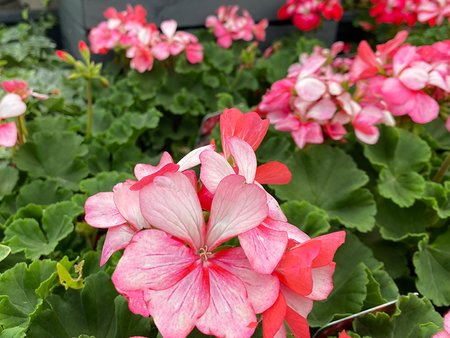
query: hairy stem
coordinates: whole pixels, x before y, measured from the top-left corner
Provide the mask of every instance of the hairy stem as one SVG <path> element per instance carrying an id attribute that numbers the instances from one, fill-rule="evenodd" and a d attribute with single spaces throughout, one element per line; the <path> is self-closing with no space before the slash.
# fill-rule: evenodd
<path id="1" fill-rule="evenodd" d="M 441 166 L 435 175 L 434 174 L 433 181 L 434 181 L 438 183 L 441 183 L 450 166 L 450 153 L 449 153 L 441 165 Z"/>
<path id="2" fill-rule="evenodd" d="M 87 79 L 86 82 L 86 89 L 87 109 L 87 119 L 86 134 L 86 138 L 90 138 L 91 134 L 92 126 L 93 102 L 92 97 L 92 88 L 91 79 Z"/>
<path id="3" fill-rule="evenodd" d="M 27 131 L 25 123 L 25 117 L 24 115 L 20 115 L 18 118 L 18 144 L 23 144 L 26 142 L 27 136 Z"/>

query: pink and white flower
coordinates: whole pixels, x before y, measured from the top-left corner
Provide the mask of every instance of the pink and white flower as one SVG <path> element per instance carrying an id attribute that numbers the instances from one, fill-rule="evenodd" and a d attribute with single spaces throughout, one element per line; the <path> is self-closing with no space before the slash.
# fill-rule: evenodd
<path id="1" fill-rule="evenodd" d="M 0 101 L 0 121 L 6 119 L 19 116 L 25 113 L 26 109 L 26 106 L 22 99 L 19 95 L 13 93 L 9 93 L 4 96 Z M 17 142 L 17 128 L 15 122 L 9 122 L 5 123 L 0 123 L 0 146 L 9 147 L 14 146 Z"/>

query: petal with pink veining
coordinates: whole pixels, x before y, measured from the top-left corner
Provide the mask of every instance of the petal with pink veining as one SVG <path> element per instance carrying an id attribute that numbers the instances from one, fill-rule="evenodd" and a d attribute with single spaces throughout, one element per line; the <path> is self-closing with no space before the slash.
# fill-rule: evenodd
<path id="1" fill-rule="evenodd" d="M 255 178 L 257 163 L 256 156 L 252 148 L 248 143 L 237 137 L 228 137 L 227 142 L 229 149 L 235 163 L 239 170 L 239 174 L 245 177 L 247 183 L 253 183 Z"/>
<path id="2" fill-rule="evenodd" d="M 279 220 L 269 219 L 269 218 L 265 220 L 263 224 L 267 227 L 268 227 L 274 230 L 287 232 L 289 240 L 293 240 L 297 243 L 302 243 L 310 240 L 311 238 L 305 233 L 295 226 L 287 222 L 287 219 L 283 220 Z"/>
<path id="3" fill-rule="evenodd" d="M 239 338 L 251 337 L 255 329 L 256 316 L 249 301 L 245 287 L 239 278 L 226 270 L 211 262 L 208 268 L 210 280 L 210 302 L 207 310 L 197 322 L 197 328 L 203 333 L 207 335 L 213 335 L 221 337 L 241 337 Z"/>
<path id="4" fill-rule="evenodd" d="M 0 146 L 9 147 L 10 147 L 14 146 L 17 142 L 17 128 L 15 122 L 9 122 L 11 123 L 6 123 L 0 124 Z"/>
<path id="5" fill-rule="evenodd" d="M 177 22 L 174 20 L 164 20 L 166 21 L 162 21 L 160 25 L 161 31 L 168 37 L 173 37 L 175 34 L 177 27 Z"/>
<path id="6" fill-rule="evenodd" d="M 231 238 L 256 227 L 267 217 L 268 211 L 266 195 L 265 191 L 254 184 L 244 184 L 244 177 L 237 175 L 231 175 L 224 178 L 218 186 L 213 199 L 208 226 L 206 243 L 211 250 L 227 240 Z"/>
<path id="7" fill-rule="evenodd" d="M 114 196 L 113 192 L 100 192 L 88 198 L 85 203 L 85 221 L 93 227 L 102 228 L 107 228 L 117 226 L 126 223 L 126 219 L 121 215 L 114 202 Z"/>
<path id="8" fill-rule="evenodd" d="M 260 273 L 267 274 L 272 273 L 283 255 L 285 251 L 288 240 L 288 236 L 286 232 L 282 231 L 277 231 L 267 227 L 262 224 L 255 228 L 239 235 L 239 241 L 249 260 L 254 270 Z"/>
<path id="9" fill-rule="evenodd" d="M 171 237 L 163 231 L 151 229 L 141 231 L 134 236 L 132 240 L 126 248 L 122 257 L 119 262 L 113 275 L 112 279 L 116 287 L 121 290 L 143 290 L 147 289 L 164 290 L 173 286 L 198 266 L 199 256 L 181 242 Z"/>
<path id="10" fill-rule="evenodd" d="M 333 262 L 329 264 L 318 268 L 312 268 L 313 282 L 313 289 L 311 293 L 307 297 L 313 300 L 325 300 L 331 292 L 333 290 L 333 286 L 332 277 L 335 270 L 335 263 Z"/>
<path id="11" fill-rule="evenodd" d="M 124 224 L 114 227 L 109 228 L 103 245 L 102 253 L 100 262 L 100 266 L 103 266 L 108 260 L 113 253 L 126 247 L 131 240 L 135 233 L 129 226 Z"/>
<path id="12" fill-rule="evenodd" d="M 146 176 L 153 174 L 158 171 L 167 164 L 171 163 L 175 163 L 174 162 L 171 156 L 168 152 L 164 152 L 162 155 L 158 165 L 157 166 L 153 166 L 148 164 L 137 164 L 134 169 L 134 174 L 137 179 L 140 180 Z"/>
<path id="13" fill-rule="evenodd" d="M 150 227 L 148 223 L 144 218 L 141 212 L 139 201 L 139 191 L 133 191 L 129 189 L 136 182 L 131 180 L 127 180 L 126 182 L 116 184 L 113 189 L 114 198 L 114 202 L 121 215 L 133 226 L 138 230 Z"/>
<path id="14" fill-rule="evenodd" d="M 154 227 L 162 230 L 190 244 L 191 248 L 197 250 L 201 248 L 203 244 L 205 229 L 204 219 L 200 203 L 196 191 L 187 177 L 183 173 L 178 172 L 174 173 L 168 173 L 163 176 L 159 176 L 154 179 L 153 183 L 144 187 L 140 192 L 140 204 L 142 213 L 145 219 Z"/>
<path id="15" fill-rule="evenodd" d="M 200 155 L 203 151 L 207 150 L 211 150 L 214 151 L 216 146 L 212 145 L 207 145 L 195 149 L 191 151 L 180 160 L 177 164 L 180 166 L 179 171 L 182 171 L 190 169 L 200 164 Z"/>
<path id="16" fill-rule="evenodd" d="M 204 268 L 202 263 L 177 283 L 168 289 L 157 291 L 149 290 L 147 294 L 149 301 L 151 314 L 158 329 L 164 337 L 186 337 L 194 327 L 199 319 L 206 311 L 210 302 L 210 290 L 208 269 Z"/>
<path id="17" fill-rule="evenodd" d="M 233 169 L 223 156 L 211 150 L 206 150 L 200 154 L 200 160 L 202 164 L 200 174 L 200 178 L 203 184 L 208 190 L 210 192 L 214 194 L 219 184 L 222 180 L 224 178 L 235 173 Z"/>
<path id="18" fill-rule="evenodd" d="M 279 291 L 279 282 L 276 277 L 268 274 L 261 274 L 253 270 L 243 250 L 239 247 L 217 252 L 211 259 L 211 261 L 232 273 L 240 279 L 244 284 L 247 291 L 249 300 L 253 307 L 256 313 L 261 313 L 273 305 L 278 295 Z"/>

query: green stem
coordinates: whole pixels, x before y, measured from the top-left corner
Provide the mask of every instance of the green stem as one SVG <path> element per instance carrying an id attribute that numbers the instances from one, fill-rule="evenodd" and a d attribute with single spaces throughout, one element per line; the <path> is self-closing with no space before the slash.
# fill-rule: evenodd
<path id="1" fill-rule="evenodd" d="M 25 117 L 24 115 L 20 115 L 18 118 L 18 144 L 23 144 L 26 142 L 27 136 L 27 131 L 25 123 Z"/>
<path id="2" fill-rule="evenodd" d="M 438 183 L 441 183 L 450 166 L 450 153 L 449 153 L 444 161 L 438 171 L 433 178 L 433 182 L 434 181 Z"/>
<path id="3" fill-rule="evenodd" d="M 86 89 L 87 109 L 87 121 L 86 134 L 86 138 L 90 138 L 91 134 L 92 126 L 93 102 L 92 97 L 92 88 L 91 79 L 87 79 L 86 82 Z"/>

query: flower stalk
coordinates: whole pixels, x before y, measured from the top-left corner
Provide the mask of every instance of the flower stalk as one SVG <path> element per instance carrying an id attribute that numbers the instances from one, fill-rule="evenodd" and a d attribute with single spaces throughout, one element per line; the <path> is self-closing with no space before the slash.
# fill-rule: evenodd
<path id="1" fill-rule="evenodd" d="M 435 175 L 434 174 L 433 180 L 434 182 L 441 183 L 450 166 L 450 153 L 449 153 L 441 165 L 439 169 Z"/>
<path id="2" fill-rule="evenodd" d="M 18 127 L 18 144 L 21 145 L 26 143 L 27 137 L 27 132 L 25 120 L 25 116 L 24 115 L 20 115 L 19 117 L 18 115 L 18 121 L 17 125 Z"/>

